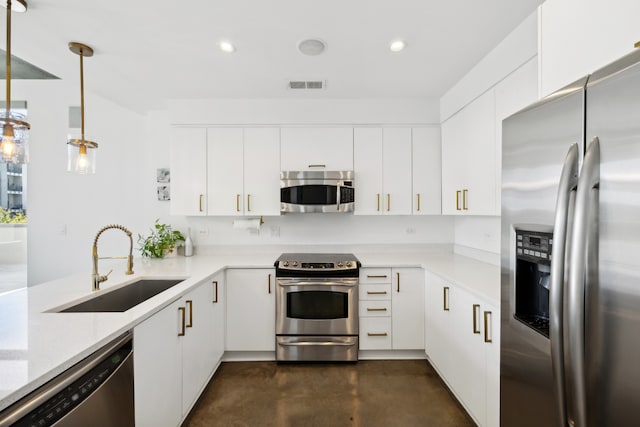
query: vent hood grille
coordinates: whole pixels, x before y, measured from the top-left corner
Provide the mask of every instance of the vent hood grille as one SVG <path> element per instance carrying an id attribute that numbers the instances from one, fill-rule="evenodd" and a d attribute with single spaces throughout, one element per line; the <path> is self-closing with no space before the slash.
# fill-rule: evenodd
<path id="1" fill-rule="evenodd" d="M 294 81 L 289 81 L 288 88 L 291 89 L 326 89 L 326 82 L 321 80 L 319 81 L 305 81 L 298 80 Z"/>

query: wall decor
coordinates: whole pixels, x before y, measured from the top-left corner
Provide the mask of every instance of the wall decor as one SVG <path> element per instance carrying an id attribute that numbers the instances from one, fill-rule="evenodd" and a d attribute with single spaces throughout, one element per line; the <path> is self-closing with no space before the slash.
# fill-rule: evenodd
<path id="1" fill-rule="evenodd" d="M 159 201 L 169 201 L 170 199 L 170 186 L 168 185 L 159 185 L 157 188 L 157 196 Z"/>
<path id="2" fill-rule="evenodd" d="M 168 168 L 158 168 L 157 171 L 157 182 L 160 183 L 169 183 L 170 181 L 170 169 Z"/>

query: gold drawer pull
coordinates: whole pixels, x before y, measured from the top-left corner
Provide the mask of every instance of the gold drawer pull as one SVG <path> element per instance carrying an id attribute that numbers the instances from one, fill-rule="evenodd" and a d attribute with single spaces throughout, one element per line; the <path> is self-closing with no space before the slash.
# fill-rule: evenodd
<path id="1" fill-rule="evenodd" d="M 324 164 L 309 164 L 308 167 L 311 168 L 326 168 L 326 165 Z"/>
<path id="2" fill-rule="evenodd" d="M 377 193 L 377 211 L 380 211 L 380 193 Z"/>
<path id="3" fill-rule="evenodd" d="M 367 333 L 368 336 L 373 337 L 385 337 L 389 335 L 385 332 L 386 333 Z"/>
<path id="4" fill-rule="evenodd" d="M 187 300 L 186 303 L 189 309 L 189 321 L 186 327 L 189 328 L 193 327 L 193 304 L 192 300 Z"/>
<path id="5" fill-rule="evenodd" d="M 467 203 L 467 199 L 468 189 L 464 189 L 462 192 L 463 196 L 463 210 L 468 210 Z"/>
<path id="6" fill-rule="evenodd" d="M 181 332 L 178 333 L 178 336 L 185 336 L 185 308 L 183 307 L 179 307 L 178 310 L 180 312 L 181 320 Z"/>
<path id="7" fill-rule="evenodd" d="M 492 343 L 492 339 L 489 335 L 490 316 L 492 315 L 492 311 L 485 311 L 484 314 L 484 342 L 487 343 Z"/>
<path id="8" fill-rule="evenodd" d="M 367 278 L 386 278 L 389 276 L 385 275 L 367 275 Z"/>
<path id="9" fill-rule="evenodd" d="M 214 299 L 213 299 L 212 303 L 218 303 L 218 281 L 212 281 L 213 284 L 215 289 L 214 295 Z"/>
<path id="10" fill-rule="evenodd" d="M 449 287 L 443 287 L 443 309 L 444 311 L 448 311 L 450 310 L 449 305 Z"/>
<path id="11" fill-rule="evenodd" d="M 203 212 L 203 199 L 204 195 L 202 194 L 200 194 L 199 197 L 199 212 Z"/>
<path id="12" fill-rule="evenodd" d="M 419 212 L 421 209 L 421 198 L 420 193 L 417 193 L 417 211 Z"/>
<path id="13" fill-rule="evenodd" d="M 367 294 L 370 295 L 385 295 L 388 293 L 385 291 L 367 291 Z"/>
<path id="14" fill-rule="evenodd" d="M 479 312 L 480 306 L 479 304 L 473 304 L 472 308 L 473 312 L 473 333 L 475 334 L 479 334 L 481 333 L 479 327 L 478 329 L 477 312 Z"/>
<path id="15" fill-rule="evenodd" d="M 456 210 L 461 210 L 459 202 L 461 190 L 457 190 L 456 193 Z"/>
<path id="16" fill-rule="evenodd" d="M 382 312 L 387 311 L 387 308 L 369 308 L 368 306 L 367 311 L 378 312 Z"/>

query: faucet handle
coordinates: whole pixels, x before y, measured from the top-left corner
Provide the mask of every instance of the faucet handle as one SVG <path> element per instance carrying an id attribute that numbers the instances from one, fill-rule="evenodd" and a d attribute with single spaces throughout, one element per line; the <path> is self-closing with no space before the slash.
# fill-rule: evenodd
<path id="1" fill-rule="evenodd" d="M 109 279 L 108 278 L 108 277 L 112 272 L 114 270 L 110 269 L 109 272 L 106 273 L 106 275 L 100 276 L 98 280 L 99 282 L 103 282 Z"/>

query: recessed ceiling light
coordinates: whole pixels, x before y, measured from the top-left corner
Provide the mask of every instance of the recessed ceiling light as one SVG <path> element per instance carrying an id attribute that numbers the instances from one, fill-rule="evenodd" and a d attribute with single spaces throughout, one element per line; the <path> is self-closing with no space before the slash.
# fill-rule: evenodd
<path id="1" fill-rule="evenodd" d="M 394 41 L 390 44 L 389 49 L 393 52 L 399 52 L 403 50 L 406 46 L 406 42 L 402 40 L 398 40 Z"/>
<path id="2" fill-rule="evenodd" d="M 302 53 L 309 56 L 316 56 L 322 54 L 326 49 L 326 43 L 319 39 L 307 39 L 298 43 L 298 50 Z"/>
<path id="3" fill-rule="evenodd" d="M 218 43 L 219 48 L 224 52 L 228 53 L 232 53 L 235 52 L 235 46 L 231 43 L 227 41 L 222 41 Z"/>

